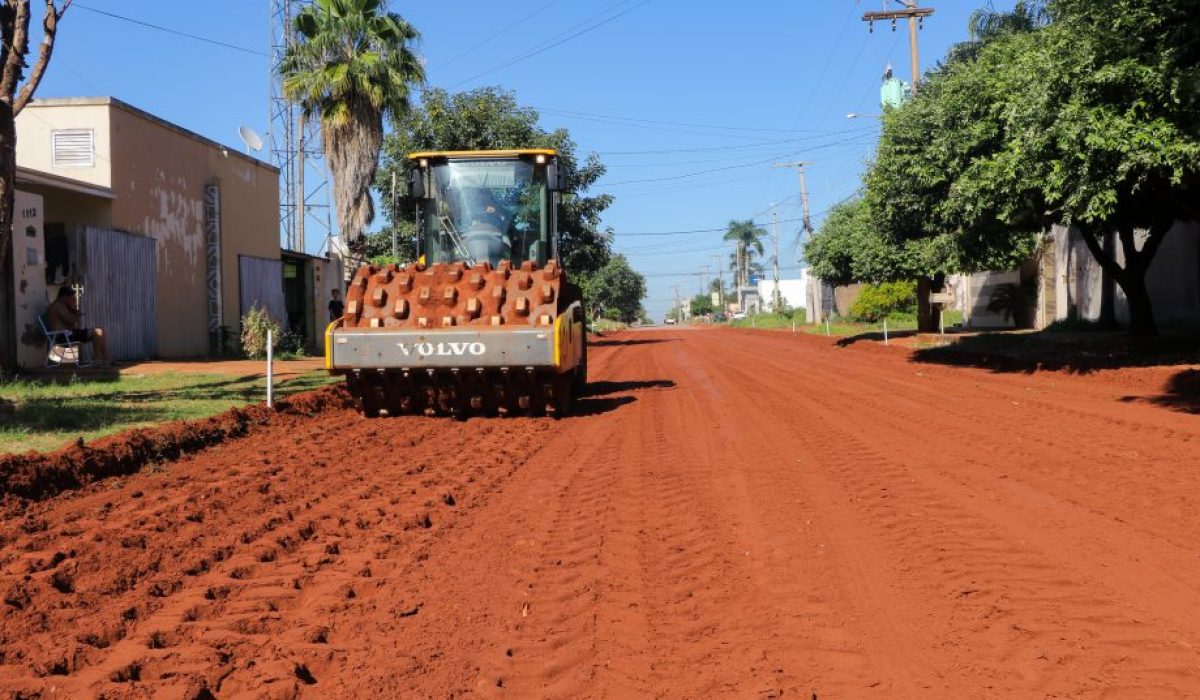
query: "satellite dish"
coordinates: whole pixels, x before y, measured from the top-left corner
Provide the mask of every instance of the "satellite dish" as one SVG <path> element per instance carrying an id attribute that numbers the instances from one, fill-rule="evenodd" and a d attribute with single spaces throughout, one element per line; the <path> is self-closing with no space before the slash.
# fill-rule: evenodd
<path id="1" fill-rule="evenodd" d="M 259 151 L 263 148 L 262 138 L 252 129 L 246 126 L 240 126 L 238 130 L 241 139 L 247 148 L 247 155 L 250 150 Z"/>

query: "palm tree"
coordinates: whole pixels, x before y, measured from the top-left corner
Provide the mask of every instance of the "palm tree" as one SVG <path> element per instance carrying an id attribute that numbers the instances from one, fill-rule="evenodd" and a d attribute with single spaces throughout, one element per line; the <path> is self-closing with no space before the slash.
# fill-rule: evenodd
<path id="1" fill-rule="evenodd" d="M 375 215 L 370 190 L 376 173 L 383 137 L 384 115 L 398 115 L 408 110 L 411 87 L 424 82 L 424 69 L 412 46 L 420 34 L 400 16 L 381 9 L 382 0 L 316 0 L 301 10 L 295 18 L 296 42 L 290 47 L 280 65 L 284 95 L 301 105 L 307 117 L 319 117 L 325 153 L 333 182 L 333 204 L 343 239 L 356 242 Z"/>
<path id="2" fill-rule="evenodd" d="M 767 231 L 760 227 L 755 226 L 752 220 L 734 221 L 729 222 L 727 230 L 723 237 L 725 241 L 735 242 L 738 246 L 731 256 L 731 267 L 736 275 L 735 289 L 748 283 L 749 277 L 752 272 L 761 272 L 763 266 L 753 260 L 755 255 L 763 255 L 765 251 L 761 238 L 767 235 Z"/>

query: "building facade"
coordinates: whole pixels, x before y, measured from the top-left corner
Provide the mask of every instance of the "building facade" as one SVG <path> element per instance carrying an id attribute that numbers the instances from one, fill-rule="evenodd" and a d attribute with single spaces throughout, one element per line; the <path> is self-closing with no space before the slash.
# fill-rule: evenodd
<path id="1" fill-rule="evenodd" d="M 35 100 L 17 118 L 18 189 L 31 210 L 36 202 L 38 236 L 14 237 L 14 250 L 23 264 L 17 284 L 23 355 L 27 364 L 45 344 L 35 331 L 36 317 L 63 284 L 78 288 L 85 325 L 106 327 L 115 359 L 176 358 L 202 356 L 221 351 L 238 332 L 241 317 L 249 304 L 266 306 L 277 318 L 286 318 L 279 233 L 279 172 L 275 167 L 170 123 L 111 97 Z"/>

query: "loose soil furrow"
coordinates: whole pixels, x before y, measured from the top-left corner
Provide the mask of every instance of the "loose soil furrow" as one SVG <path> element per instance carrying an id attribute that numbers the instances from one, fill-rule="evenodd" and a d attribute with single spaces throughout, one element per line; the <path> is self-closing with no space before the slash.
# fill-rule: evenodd
<path id="1" fill-rule="evenodd" d="M 239 439 L 41 501 L 9 501 L 0 529 L 0 697 L 724 697 L 787 698 L 1200 697 L 1200 596 L 1192 582 L 1200 576 L 1200 487 L 1193 478 L 1200 427 L 1194 417 L 1125 397 L 1153 395 L 1176 369 L 1118 370 L 1083 376 L 1059 373 L 1007 374 L 912 363 L 904 350 L 785 334 L 674 329 L 612 335 L 592 345 L 592 394 L 566 419 L 365 419 L 332 403 L 313 415 L 280 413 Z"/>

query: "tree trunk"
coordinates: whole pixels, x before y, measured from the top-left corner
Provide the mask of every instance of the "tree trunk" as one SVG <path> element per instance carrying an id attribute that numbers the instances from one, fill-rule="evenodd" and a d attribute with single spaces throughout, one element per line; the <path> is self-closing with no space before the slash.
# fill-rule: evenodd
<path id="1" fill-rule="evenodd" d="M 1126 296 L 1130 315 L 1129 334 L 1133 336 L 1154 336 L 1158 334 L 1153 308 L 1149 294 L 1145 284 L 1145 270 L 1141 270 L 1135 275 L 1131 270 L 1117 279 Z"/>
<path id="2" fill-rule="evenodd" d="M 7 374 L 16 371 L 17 335 L 14 290 L 15 267 L 12 254 L 13 212 L 15 193 L 16 157 L 15 146 L 16 141 L 14 116 L 10 104 L 0 99 L 0 373 Z"/>
<path id="3" fill-rule="evenodd" d="M 1106 225 L 1081 226 L 1082 236 L 1089 250 L 1102 268 L 1124 291 L 1127 299 L 1130 316 L 1128 331 L 1132 336 L 1157 336 L 1157 327 L 1151 302 L 1145 282 L 1146 273 L 1158 249 L 1174 221 L 1168 220 L 1150 228 L 1149 233 L 1140 250 L 1137 248 L 1135 231 L 1131 225 L 1117 226 L 1118 237 L 1124 256 L 1124 267 L 1117 264 L 1114 255 L 1116 247 L 1105 250 L 1099 243 L 1100 232 L 1111 227 Z"/>
<path id="4" fill-rule="evenodd" d="M 931 280 L 927 278 L 922 278 L 917 281 L 917 328 L 918 332 L 936 332 L 937 328 L 936 323 L 933 319 L 932 306 L 929 300 L 929 296 L 931 292 Z"/>
<path id="5" fill-rule="evenodd" d="M 1101 267 L 1101 294 L 1100 321 L 1101 326 L 1106 329 L 1114 329 L 1118 327 L 1115 310 L 1115 300 L 1116 280 L 1107 267 Z M 1112 255 L 1116 245 L 1116 239 L 1115 232 L 1111 229 L 1105 229 L 1103 249 L 1107 254 Z"/>

